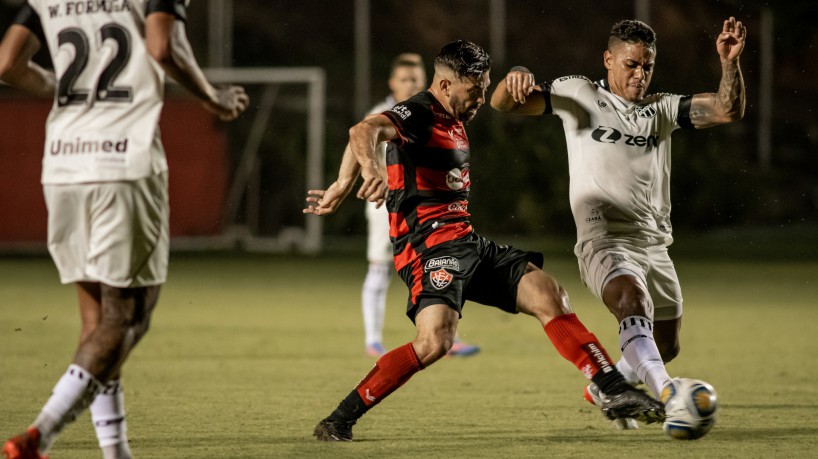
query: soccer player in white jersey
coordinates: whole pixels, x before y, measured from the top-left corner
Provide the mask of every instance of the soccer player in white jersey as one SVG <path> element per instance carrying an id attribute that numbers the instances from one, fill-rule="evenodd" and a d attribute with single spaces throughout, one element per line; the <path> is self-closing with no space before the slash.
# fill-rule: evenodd
<path id="1" fill-rule="evenodd" d="M 201 101 L 204 107 L 224 120 L 233 120 L 247 107 L 248 99 L 242 88 L 233 85 L 217 89 L 208 82 L 193 56 L 185 31 L 186 4 L 185 0 L 115 0 L 103 2 L 28 0 L 0 44 L 0 80 L 36 95 L 55 98 L 47 123 L 42 179 L 48 212 L 48 247 L 63 282 L 77 285 L 82 326 L 79 344 L 72 362 L 32 425 L 23 433 L 5 442 L 2 451 L 8 459 L 44 457 L 63 428 L 89 407 L 104 458 L 131 458 L 126 429 L 123 392 L 120 383 L 121 365 L 148 328 L 150 317 L 165 279 L 168 260 L 168 235 L 167 165 L 158 129 L 166 72 Z M 30 61 L 35 51 L 47 44 L 55 69 L 52 73 Z"/>
<path id="2" fill-rule="evenodd" d="M 562 119 L 567 143 L 570 178 L 570 201 L 578 236 L 575 251 L 584 283 L 602 300 L 619 323 L 619 338 L 623 356 L 616 365 L 631 383 L 645 382 L 656 397 L 670 378 L 664 365 L 679 354 L 679 335 L 682 313 L 682 295 L 678 279 L 667 249 L 673 240 L 670 219 L 670 134 L 678 128 L 701 129 L 737 121 L 743 117 L 745 106 L 745 90 L 738 59 L 745 46 L 746 30 L 742 23 L 730 16 L 716 40 L 716 50 L 722 66 L 722 78 L 717 92 L 685 96 L 647 93 L 657 54 L 655 32 L 647 25 L 637 20 L 625 20 L 614 24 L 603 59 L 607 77 L 595 82 L 581 76 L 567 76 L 536 86 L 533 74 L 523 67 L 514 67 L 494 91 L 491 104 L 496 110 L 527 115 L 555 114 Z M 586 399 L 593 403 L 599 400 L 599 389 L 591 384 L 586 390 Z"/>
<path id="3" fill-rule="evenodd" d="M 383 330 L 386 308 L 386 296 L 394 266 L 392 245 L 389 238 L 389 229 L 388 212 L 385 206 L 378 207 L 374 202 L 366 201 L 366 215 L 368 227 L 367 238 L 367 249 L 368 269 L 362 289 L 362 308 L 365 332 L 365 351 L 369 356 L 380 357 L 387 351 L 383 345 Z M 426 75 L 421 56 L 415 53 L 401 53 L 392 60 L 388 84 L 391 94 L 370 110 L 366 116 L 378 115 L 390 109 L 398 103 L 402 102 L 426 88 Z M 480 348 L 456 339 L 448 353 L 449 356 L 471 356 L 479 352 Z M 382 142 L 377 148 L 379 166 L 386 175 L 386 150 L 387 142 Z"/>

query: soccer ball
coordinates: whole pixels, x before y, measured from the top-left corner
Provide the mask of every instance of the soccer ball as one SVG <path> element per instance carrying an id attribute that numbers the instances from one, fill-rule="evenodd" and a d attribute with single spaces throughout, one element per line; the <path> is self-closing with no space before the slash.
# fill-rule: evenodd
<path id="1" fill-rule="evenodd" d="M 663 387 L 660 399 L 665 405 L 666 418 L 663 425 L 663 429 L 667 435 L 675 439 L 695 440 L 707 434 L 716 422 L 718 407 L 717 395 L 713 387 L 708 383 L 700 380 L 685 378 L 674 378 Z"/>

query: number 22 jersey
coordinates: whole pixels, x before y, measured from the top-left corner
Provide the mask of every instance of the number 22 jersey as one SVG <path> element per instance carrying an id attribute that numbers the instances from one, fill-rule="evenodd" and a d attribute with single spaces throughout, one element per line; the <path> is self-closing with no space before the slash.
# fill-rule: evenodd
<path id="1" fill-rule="evenodd" d="M 151 13 L 159 11 L 175 15 L 177 19 L 184 20 L 186 4 L 184 0 L 109 0 L 105 1 L 29 0 L 15 22 L 29 28 L 49 49 L 57 79 L 57 93 L 47 121 L 42 176 L 42 184 L 63 184 L 136 180 L 166 171 L 167 165 L 158 126 L 164 95 L 164 71 L 148 52 L 145 40 L 145 17 Z"/>

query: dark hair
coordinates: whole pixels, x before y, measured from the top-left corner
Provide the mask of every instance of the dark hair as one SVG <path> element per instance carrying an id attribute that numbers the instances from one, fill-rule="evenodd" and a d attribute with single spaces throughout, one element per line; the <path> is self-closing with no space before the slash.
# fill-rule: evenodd
<path id="1" fill-rule="evenodd" d="M 656 35 L 653 29 L 644 22 L 636 20 L 623 20 L 616 23 L 612 28 L 608 43 L 609 49 L 616 40 L 632 43 L 641 43 L 652 49 L 656 50 Z"/>
<path id="2" fill-rule="evenodd" d="M 442 47 L 434 62 L 435 66 L 442 66 L 452 70 L 457 78 L 470 77 L 480 77 L 485 72 L 489 70 L 491 65 L 491 59 L 487 52 L 474 43 L 462 40 L 458 40 L 450 43 Z"/>
<path id="3" fill-rule="evenodd" d="M 418 54 L 414 53 L 402 53 L 394 58 L 390 66 L 390 75 L 394 75 L 396 69 L 402 67 L 417 67 L 422 69 L 423 67 L 422 57 Z"/>

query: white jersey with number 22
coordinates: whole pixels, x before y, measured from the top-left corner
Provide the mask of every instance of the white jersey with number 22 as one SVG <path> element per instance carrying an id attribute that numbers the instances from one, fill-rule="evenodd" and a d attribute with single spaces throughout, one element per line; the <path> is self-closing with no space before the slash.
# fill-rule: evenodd
<path id="1" fill-rule="evenodd" d="M 160 141 L 158 123 L 163 101 L 164 72 L 148 53 L 145 42 L 145 19 L 147 0 L 74 1 L 58 0 L 29 0 L 29 5 L 39 14 L 58 80 L 58 90 L 47 122 L 42 177 L 43 184 L 59 184 L 135 180 L 168 170 L 165 155 Z"/>

